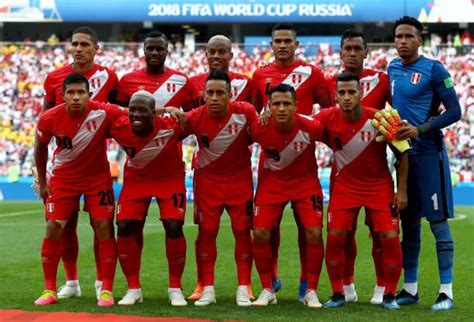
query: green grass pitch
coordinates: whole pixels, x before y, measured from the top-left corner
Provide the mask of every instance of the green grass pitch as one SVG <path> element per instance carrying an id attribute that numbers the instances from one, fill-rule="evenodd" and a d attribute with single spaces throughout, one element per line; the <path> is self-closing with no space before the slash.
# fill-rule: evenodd
<path id="1" fill-rule="evenodd" d="M 474 207 L 456 207 L 457 219 L 450 222 L 455 243 L 454 310 L 440 313 L 430 311 L 430 306 L 436 298 L 439 284 L 434 241 L 427 222 L 423 224 L 419 287 L 420 305 L 403 307 L 398 312 L 389 312 L 369 303 L 374 285 L 374 272 L 367 229 L 363 224 L 363 215 L 359 219 L 359 228 L 357 232 L 358 254 L 356 265 L 356 287 L 360 301 L 335 310 L 327 309 L 313 310 L 305 307 L 297 302 L 299 264 L 295 223 L 288 208 L 281 225 L 280 274 L 283 281 L 283 288 L 277 295 L 279 304 L 263 308 L 240 308 L 235 305 L 236 271 L 233 256 L 233 239 L 227 214 L 223 214 L 218 241 L 218 258 L 216 266 L 216 285 L 217 305 L 198 309 L 190 302 L 186 308 L 172 308 L 167 301 L 167 268 L 164 244 L 164 231 L 158 219 L 156 206 L 151 207 L 145 230 L 145 243 L 141 272 L 144 303 L 129 307 L 100 308 L 96 306 L 93 287 L 95 276 L 92 246 L 92 231 L 85 213 L 80 213 L 79 234 L 80 243 L 79 274 L 83 295 L 80 299 L 62 300 L 59 304 L 46 307 L 35 307 L 32 302 L 41 294 L 43 282 L 40 260 L 40 246 L 45 228 L 42 204 L 38 202 L 0 202 L 0 282 L 0 309 L 14 309 L 127 314 L 149 316 L 205 318 L 215 320 L 362 320 L 374 321 L 389 320 L 412 321 L 474 321 L 474 310 L 472 306 L 474 278 Z M 188 249 L 187 263 L 182 285 L 187 296 L 192 290 L 196 279 L 194 253 L 194 244 L 197 228 L 192 223 L 192 204 L 188 204 L 185 231 Z M 326 271 L 323 267 L 318 295 L 321 301 L 327 300 L 331 292 Z M 114 293 L 117 302 L 126 290 L 125 280 L 118 264 Z M 254 292 L 257 296 L 261 289 L 255 269 L 253 279 Z M 60 263 L 58 285 L 62 285 L 65 277 Z"/>

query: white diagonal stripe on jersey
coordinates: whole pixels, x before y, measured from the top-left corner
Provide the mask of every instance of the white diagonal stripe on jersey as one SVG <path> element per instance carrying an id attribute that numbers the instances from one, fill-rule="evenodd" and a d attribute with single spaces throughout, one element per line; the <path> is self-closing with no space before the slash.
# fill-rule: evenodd
<path id="1" fill-rule="evenodd" d="M 243 114 L 232 114 L 227 123 L 217 135 L 209 144 L 209 148 L 205 148 L 197 150 L 195 157 L 195 165 L 196 169 L 203 168 L 223 155 L 231 145 L 237 138 L 247 122 L 247 117 Z M 235 128 L 231 129 L 231 128 L 235 123 Z"/>
<path id="2" fill-rule="evenodd" d="M 166 104 L 173 98 L 175 94 L 177 94 L 182 87 L 184 87 L 187 81 L 185 76 L 180 75 L 174 74 L 168 78 L 153 94 L 154 98 L 155 96 L 156 104 L 160 107 L 166 107 Z"/>
<path id="3" fill-rule="evenodd" d="M 232 94 L 231 101 L 235 101 L 241 94 L 247 85 L 248 81 L 247 79 L 233 79 L 231 82 Z"/>
<path id="4" fill-rule="evenodd" d="M 152 140 L 143 147 L 134 157 L 129 159 L 126 166 L 137 169 L 142 169 L 158 156 L 168 143 L 170 139 L 175 133 L 174 129 L 167 129 L 163 130 L 159 130 Z"/>
<path id="5" fill-rule="evenodd" d="M 61 165 L 72 161 L 79 157 L 80 155 L 86 148 L 92 140 L 97 132 L 100 128 L 106 117 L 106 112 L 103 110 L 91 110 L 84 121 L 76 134 L 72 140 L 72 149 L 64 149 L 59 152 L 54 156 L 53 165 L 53 170 Z"/>
<path id="6" fill-rule="evenodd" d="M 312 70 L 310 66 L 299 66 L 293 70 L 281 83 L 286 84 L 292 86 L 295 90 L 295 91 L 307 80 L 308 80 L 312 73 Z"/>
<path id="7" fill-rule="evenodd" d="M 277 161 L 269 157 L 266 158 L 264 162 L 264 168 L 273 171 L 278 171 L 283 169 L 290 165 L 290 164 L 302 154 L 311 143 L 311 138 L 309 133 L 299 130 L 292 141 L 279 153 L 280 159 Z"/>
<path id="8" fill-rule="evenodd" d="M 105 70 L 98 70 L 88 79 L 90 91 L 92 93 L 91 100 L 93 100 L 100 91 L 105 85 L 109 77 L 107 70 L 103 69 Z"/>
<path id="9" fill-rule="evenodd" d="M 360 79 L 360 82 L 361 88 L 363 92 L 363 98 L 364 98 L 371 92 L 375 89 L 378 84 L 380 80 L 379 74 L 377 73 L 375 74 L 366 76 Z"/>
<path id="10" fill-rule="evenodd" d="M 334 155 L 336 162 L 338 173 L 345 166 L 349 164 L 357 158 L 370 144 L 374 140 L 376 136 L 376 132 L 375 128 L 371 124 L 371 119 L 368 119 L 364 124 L 360 130 L 354 134 L 350 141 L 345 144 L 342 149 L 335 152 Z M 363 131 L 370 132 L 370 137 L 368 141 L 362 141 L 361 136 Z"/>

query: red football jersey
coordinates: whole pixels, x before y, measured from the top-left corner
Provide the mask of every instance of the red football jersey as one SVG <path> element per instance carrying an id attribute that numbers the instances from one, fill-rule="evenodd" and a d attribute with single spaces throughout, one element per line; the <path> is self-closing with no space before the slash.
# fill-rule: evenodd
<path id="1" fill-rule="evenodd" d="M 360 83 L 362 94 L 362 98 L 361 102 L 363 106 L 371 107 L 377 109 L 382 109 L 385 107 L 385 103 L 388 102 L 391 104 L 391 96 L 388 76 L 383 72 L 365 68 L 360 78 Z M 335 102 L 337 74 L 327 79 L 327 82 L 332 101 Z"/>
<path id="2" fill-rule="evenodd" d="M 366 193 L 381 191 L 386 188 L 393 190 L 393 182 L 388 167 L 386 157 L 386 143 L 374 141 L 378 131 L 370 123 L 374 116 L 377 110 L 370 108 L 363 107 L 363 113 L 361 119 L 356 122 L 348 122 L 343 118 L 341 110 L 337 107 L 333 107 L 321 111 L 313 117 L 324 125 L 325 133 L 324 142 L 334 151 L 334 159 L 332 167 L 332 181 L 331 186 L 340 185 L 345 189 L 357 193 Z"/>
<path id="3" fill-rule="evenodd" d="M 112 124 L 110 131 L 110 136 L 118 142 L 127 154 L 127 158 L 124 168 L 124 178 L 125 182 L 132 181 L 148 182 L 158 180 L 181 173 L 184 181 L 184 163 L 182 159 L 181 144 L 177 144 L 182 131 L 178 123 L 169 117 L 163 117 L 155 116 L 155 127 L 153 132 L 146 137 L 140 137 L 133 134 L 128 116 L 123 116 Z"/>
<path id="4" fill-rule="evenodd" d="M 269 125 L 265 126 L 256 122 L 251 125 L 250 130 L 251 139 L 260 144 L 262 151 L 260 156 L 259 173 L 259 179 L 268 175 L 284 180 L 286 179 L 291 180 L 311 176 L 317 177 L 317 165 L 315 155 L 315 140 L 320 141 L 323 135 L 323 127 L 317 122 L 303 115 L 295 114 L 294 128 L 288 133 L 282 133 L 276 130 L 271 119 Z"/>
<path id="5" fill-rule="evenodd" d="M 85 76 L 89 82 L 89 90 L 92 94 L 91 100 L 102 102 L 108 102 L 109 93 L 117 89 L 118 79 L 116 73 L 103 66 L 96 64 L 93 65 L 92 69 L 86 72 L 78 72 L 73 70 L 72 65 L 69 64 L 48 74 L 44 83 L 45 96 L 46 102 L 53 102 L 57 105 L 63 102 L 63 96 L 62 89 L 64 80 L 70 73 L 79 73 Z"/>
<path id="6" fill-rule="evenodd" d="M 251 143 L 248 132 L 249 125 L 257 120 L 257 115 L 254 106 L 246 102 L 229 102 L 229 114 L 223 120 L 214 120 L 209 117 L 207 104 L 193 110 L 187 114 L 186 135 L 192 134 L 196 135 L 199 147 L 194 156 L 193 165 L 195 171 L 201 172 L 207 175 L 224 176 L 231 176 L 242 171 L 251 171 L 251 166 L 250 159 L 251 155 L 249 147 Z"/>
<path id="7" fill-rule="evenodd" d="M 153 94 L 158 105 L 162 107 L 172 106 L 177 107 L 181 107 L 186 110 L 192 109 L 192 102 L 190 97 L 192 93 L 192 87 L 186 75 L 170 68 L 166 68 L 165 74 L 153 75 L 146 72 L 146 67 L 135 71 L 124 75 L 119 81 L 116 98 L 118 102 L 124 102 L 128 103 L 132 95 L 139 90 L 145 90 Z"/>
<path id="8" fill-rule="evenodd" d="M 314 66 L 300 60 L 296 60 L 291 66 L 284 67 L 280 67 L 272 63 L 268 65 L 258 68 L 253 75 L 253 101 L 260 106 L 256 106 L 257 110 L 260 110 L 268 105 L 268 97 L 267 93 L 270 88 L 281 83 L 287 84 L 293 86 L 296 92 L 297 100 L 297 112 L 306 115 L 311 115 L 313 110 L 313 105 L 329 97 L 327 85 L 323 72 Z"/>
<path id="9" fill-rule="evenodd" d="M 37 134 L 41 143 L 49 143 L 52 137 L 55 137 L 57 146 L 55 150 L 52 162 L 53 166 L 52 175 L 61 179 L 79 181 L 93 181 L 102 178 L 110 178 L 110 169 L 106 153 L 106 140 L 110 126 L 119 117 L 128 113 L 116 105 L 89 101 L 87 107 L 86 113 L 81 118 L 73 118 L 68 115 L 65 108 L 65 104 L 61 104 L 44 112 L 39 119 L 37 126 Z"/>
<path id="10" fill-rule="evenodd" d="M 244 75 L 238 73 L 230 72 L 229 76 L 231 83 L 231 101 L 243 101 L 250 102 L 252 93 L 252 83 L 251 79 Z M 205 84 L 208 77 L 210 73 L 203 73 L 189 78 L 193 88 L 193 92 L 192 97 L 195 108 L 205 104 L 204 98 Z"/>

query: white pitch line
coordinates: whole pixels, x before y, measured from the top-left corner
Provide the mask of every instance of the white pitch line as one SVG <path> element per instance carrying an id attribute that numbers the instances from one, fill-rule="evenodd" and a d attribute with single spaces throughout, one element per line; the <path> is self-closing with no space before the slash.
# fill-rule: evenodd
<path id="1" fill-rule="evenodd" d="M 30 211 L 15 212 L 3 214 L 0 214 L 0 218 L 14 217 L 18 216 L 27 215 L 25 214 L 41 213 L 45 211 L 43 210 L 28 210 Z"/>

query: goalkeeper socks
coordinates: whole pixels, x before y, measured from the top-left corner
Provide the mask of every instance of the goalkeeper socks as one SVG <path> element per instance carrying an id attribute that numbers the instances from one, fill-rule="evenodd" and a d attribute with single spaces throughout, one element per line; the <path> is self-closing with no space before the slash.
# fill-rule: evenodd
<path id="1" fill-rule="evenodd" d="M 215 264 L 217 256 L 216 240 L 218 231 L 216 230 L 209 230 L 199 229 L 198 237 L 199 243 L 198 249 L 199 247 L 198 259 L 202 274 L 202 282 L 204 286 L 214 285 L 214 276 Z"/>
<path id="2" fill-rule="evenodd" d="M 453 240 L 450 231 L 449 223 L 445 220 L 438 222 L 430 222 L 430 226 L 436 240 L 436 247 L 440 280 L 440 284 L 448 284 L 452 283 L 453 269 L 453 259 L 454 251 Z"/>
<path id="3" fill-rule="evenodd" d="M 44 278 L 44 288 L 47 290 L 51 290 L 56 291 L 57 286 L 56 285 L 57 271 L 60 258 L 61 254 L 61 240 L 54 240 L 44 236 L 41 252 L 41 258 L 43 270 Z"/>
<path id="4" fill-rule="evenodd" d="M 416 295 L 418 291 L 417 288 L 417 282 L 413 283 L 404 283 L 403 288 L 405 291 L 414 296 Z"/>
<path id="5" fill-rule="evenodd" d="M 270 242 L 272 259 L 271 258 L 273 270 L 272 271 L 272 280 L 276 280 L 278 277 L 278 256 L 280 244 L 280 226 L 279 228 L 280 223 L 278 223 L 278 224 L 274 226 L 271 232 L 270 238 Z"/>
<path id="6" fill-rule="evenodd" d="M 382 245 L 383 263 L 385 282 L 385 294 L 391 294 L 395 296 L 396 290 L 401 273 L 402 267 L 402 253 L 398 236 L 394 238 L 385 238 L 381 240 Z"/>
<path id="7" fill-rule="evenodd" d="M 272 290 L 272 270 L 273 266 L 272 257 L 272 250 L 269 241 L 261 242 L 257 242 L 256 243 L 254 239 L 253 246 L 253 252 L 255 263 L 260 279 L 262 286 L 262 288 Z"/>
<path id="8" fill-rule="evenodd" d="M 94 239 L 93 243 L 94 251 L 94 255 L 96 266 L 96 280 L 98 281 L 102 281 L 102 272 L 100 254 L 100 243 L 98 238 L 94 230 Z"/>
<path id="9" fill-rule="evenodd" d="M 444 293 L 451 299 L 453 299 L 452 283 L 448 283 L 450 284 L 441 284 L 440 286 L 439 293 Z"/>
<path id="10" fill-rule="evenodd" d="M 377 232 L 376 234 L 372 234 L 372 255 L 374 263 L 375 270 L 376 276 L 376 285 L 381 287 L 385 286 L 384 275 L 384 267 L 383 260 L 382 243 L 381 238 Z M 401 252 L 400 255 L 401 257 Z"/>
<path id="11" fill-rule="evenodd" d="M 307 250 L 306 233 L 299 219 L 297 220 L 298 236 L 299 257 L 300 259 L 300 281 L 303 281 L 308 280 L 307 263 L 307 253 L 306 255 Z M 294 217 L 296 218 L 300 218 L 296 216 Z"/>
<path id="12" fill-rule="evenodd" d="M 404 283 L 416 283 L 418 275 L 418 265 L 420 249 L 421 237 L 421 224 L 418 222 L 414 222 L 406 219 L 402 221 L 403 240 L 401 244 L 402 248 L 403 259 L 404 279 Z"/>
<path id="13" fill-rule="evenodd" d="M 345 256 L 344 251 L 340 251 L 345 248 L 344 247 L 346 241 L 347 235 L 339 235 L 331 233 L 328 233 L 327 239 L 326 250 L 326 264 L 329 277 L 332 287 L 333 293 L 343 293 L 343 277 Z"/>
<path id="14" fill-rule="evenodd" d="M 322 267 L 324 256 L 324 246 L 322 242 L 314 244 L 306 242 L 306 259 L 307 277 L 308 285 L 307 289 L 311 289 L 316 290 L 318 289 L 319 279 Z"/>
<path id="15" fill-rule="evenodd" d="M 166 238 L 166 254 L 168 262 L 169 282 L 169 288 L 181 288 L 181 280 L 184 270 L 186 258 L 186 241 L 184 237 L 179 238 L 175 239 Z"/>
<path id="16" fill-rule="evenodd" d="M 354 281 L 354 271 L 355 261 L 357 253 L 357 247 L 355 237 L 355 232 L 352 231 L 347 233 L 346 239 L 346 243 L 344 247 L 344 253 L 345 257 L 344 270 L 343 277 L 344 285 L 351 285 Z"/>
<path id="17" fill-rule="evenodd" d="M 115 274 L 117 258 L 117 248 L 115 238 L 111 238 L 106 240 L 98 240 L 99 247 L 100 265 L 101 268 L 102 286 L 101 290 L 113 291 L 113 285 Z"/>
<path id="18" fill-rule="evenodd" d="M 77 280 L 78 278 L 77 262 L 79 249 L 78 243 L 77 226 L 77 212 L 76 215 L 76 220 L 73 219 L 69 221 L 64 228 L 63 233 L 61 237 L 61 258 L 63 262 L 66 278 L 67 281 L 73 280 Z M 74 218 L 74 215 L 70 216 Z"/>
<path id="19" fill-rule="evenodd" d="M 121 267 L 127 281 L 128 289 L 140 289 L 140 262 L 141 260 L 140 251 L 136 241 L 136 236 L 133 235 L 128 237 L 124 237 L 118 236 L 117 240 L 118 256 Z"/>
<path id="20" fill-rule="evenodd" d="M 234 230 L 233 232 L 235 240 L 235 250 L 234 255 L 237 268 L 238 285 L 247 285 L 251 284 L 251 273 L 253 260 L 252 255 L 252 242 L 249 228 L 248 230 Z"/>

